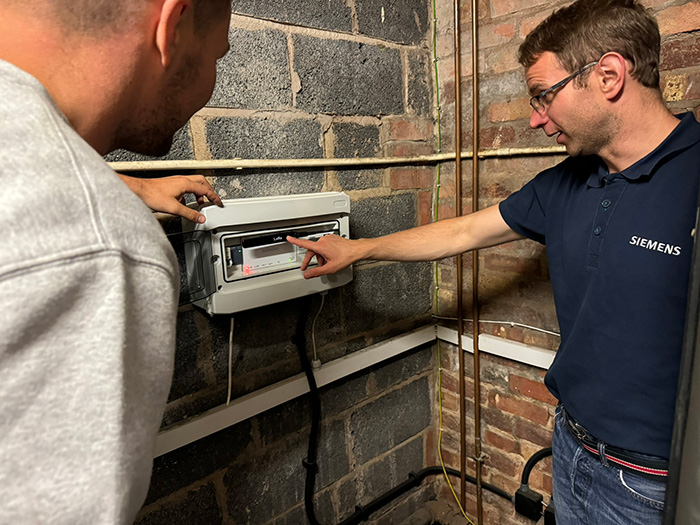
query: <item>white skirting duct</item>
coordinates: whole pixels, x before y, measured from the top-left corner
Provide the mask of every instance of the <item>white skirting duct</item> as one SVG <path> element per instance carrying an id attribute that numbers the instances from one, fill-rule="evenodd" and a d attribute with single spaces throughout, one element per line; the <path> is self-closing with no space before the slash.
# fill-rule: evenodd
<path id="1" fill-rule="evenodd" d="M 305 375 L 302 373 L 233 400 L 228 406 L 222 405 L 184 423 L 163 431 L 157 436 L 155 456 L 160 456 L 245 420 L 307 393 L 309 390 Z M 325 364 L 320 369 L 313 371 L 319 387 L 327 385 L 396 356 L 438 339 L 453 344 L 457 344 L 457 331 L 446 327 L 429 325 L 366 348 Z M 553 360 L 555 352 L 507 340 L 482 333 L 479 337 L 479 346 L 481 351 L 541 368 L 547 369 Z M 468 352 L 472 351 L 472 338 L 463 334 L 463 348 Z"/>

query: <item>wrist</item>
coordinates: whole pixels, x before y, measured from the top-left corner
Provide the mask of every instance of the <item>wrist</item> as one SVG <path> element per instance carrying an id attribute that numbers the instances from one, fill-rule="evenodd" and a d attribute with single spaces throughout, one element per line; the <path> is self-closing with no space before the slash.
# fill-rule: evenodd
<path id="1" fill-rule="evenodd" d="M 354 261 L 361 260 L 373 260 L 377 258 L 376 249 L 378 245 L 375 238 L 361 238 L 352 241 L 355 245 L 355 254 Z"/>

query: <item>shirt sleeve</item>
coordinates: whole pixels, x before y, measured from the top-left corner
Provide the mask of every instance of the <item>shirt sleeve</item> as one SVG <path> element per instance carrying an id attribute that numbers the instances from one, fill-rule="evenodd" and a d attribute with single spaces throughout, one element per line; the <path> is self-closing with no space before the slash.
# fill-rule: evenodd
<path id="1" fill-rule="evenodd" d="M 546 235 L 547 201 L 552 187 L 554 170 L 550 169 L 542 172 L 520 189 L 512 194 L 499 204 L 499 210 L 504 220 L 512 230 L 528 238 L 545 245 Z"/>

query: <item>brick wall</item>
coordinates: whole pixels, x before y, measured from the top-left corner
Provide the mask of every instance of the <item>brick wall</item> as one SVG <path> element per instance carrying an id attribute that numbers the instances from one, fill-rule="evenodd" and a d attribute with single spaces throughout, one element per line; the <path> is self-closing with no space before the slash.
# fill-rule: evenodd
<path id="1" fill-rule="evenodd" d="M 556 8 L 569 3 L 532 0 L 481 0 L 479 7 L 481 149 L 556 145 L 540 131 L 528 129 L 529 107 L 524 75 L 516 60 L 516 52 L 525 35 Z M 525 462 L 535 451 L 550 445 L 555 401 L 542 384 L 545 371 L 484 354 L 481 361 L 482 439 L 484 456 L 484 480 L 513 493 L 518 487 Z M 544 247 L 530 241 L 521 241 L 480 252 L 479 296 L 482 319 L 512 321 L 556 331 L 557 327 Z M 645 3 L 656 13 L 662 35 L 662 92 L 673 112 L 693 111 L 700 118 L 700 1 L 649 1 Z M 562 160 L 558 155 L 489 159 L 480 161 L 479 208 L 495 204 L 528 181 L 538 172 Z M 443 344 L 442 356 L 446 435 L 442 438 L 444 457 L 453 466 L 459 465 L 457 348 Z M 441 105 L 444 119 L 451 119 L 454 111 L 454 68 L 452 64 L 452 2 L 439 2 L 439 40 Z M 479 331 L 551 349 L 557 349 L 558 337 L 502 323 L 481 325 Z M 470 4 L 462 1 L 462 41 L 464 45 L 461 76 L 464 113 L 471 112 Z M 454 260 L 444 260 L 439 265 L 440 293 L 439 308 L 444 315 L 454 315 L 456 301 Z M 484 514 L 486 524 L 530 523 L 514 515 L 512 505 L 485 491 Z M 473 456 L 473 374 L 470 355 L 466 358 L 468 456 Z M 545 494 L 545 501 L 551 492 L 551 459 L 539 463 L 531 477 L 531 487 Z M 446 209 L 440 216 L 454 215 L 454 174 L 449 168 L 444 170 L 440 206 Z M 464 210 L 471 210 L 471 162 L 463 162 Z M 465 313 L 471 310 L 471 255 L 464 257 L 465 275 Z M 463 126 L 464 149 L 471 150 L 471 115 L 465 114 Z M 448 123 L 443 129 L 443 143 L 448 149 L 454 140 L 454 126 Z M 476 514 L 474 491 L 470 485 L 467 489 L 469 515 Z M 438 490 L 439 497 L 448 501 L 453 497 L 443 483 Z M 474 461 L 468 460 L 469 473 L 474 473 Z M 471 323 L 466 323 L 465 332 L 472 333 Z"/>

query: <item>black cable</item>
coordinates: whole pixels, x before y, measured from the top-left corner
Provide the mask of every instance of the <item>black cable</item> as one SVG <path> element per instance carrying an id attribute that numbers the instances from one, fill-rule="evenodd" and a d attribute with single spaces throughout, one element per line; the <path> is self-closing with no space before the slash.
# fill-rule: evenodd
<path id="1" fill-rule="evenodd" d="M 355 525 L 369 519 L 370 515 L 412 488 L 419 486 L 426 477 L 432 475 L 439 475 L 443 474 L 443 468 L 440 466 L 432 466 L 423 469 L 416 473 L 409 473 L 408 479 L 394 488 L 386 492 L 364 506 L 356 506 L 356 512 L 338 525 Z M 481 483 L 484 488 L 512 502 L 513 496 L 505 491 L 487 483 Z M 459 471 L 455 469 L 446 468 L 447 474 L 457 477 L 461 476 Z M 476 479 L 466 474 L 465 479 L 469 482 L 476 484 Z"/>
<path id="2" fill-rule="evenodd" d="M 311 365 L 306 354 L 306 337 L 305 330 L 310 308 L 310 297 L 303 300 L 297 325 L 296 333 L 292 340 L 297 348 L 302 366 L 309 384 L 312 419 L 306 459 L 301 462 L 306 470 L 305 495 L 305 507 L 307 516 L 311 525 L 321 525 L 315 516 L 313 499 L 316 475 L 318 471 L 317 460 L 318 438 L 321 416 L 320 396 Z"/>
<path id="3" fill-rule="evenodd" d="M 537 463 L 544 458 L 552 455 L 552 447 L 547 447 L 537 452 L 530 457 L 524 466 L 521 481 L 521 485 L 527 486 L 528 484 L 529 476 L 532 470 Z"/>
<path id="4" fill-rule="evenodd" d="M 306 324 L 310 308 L 310 300 L 306 299 L 303 303 L 297 325 L 296 333 L 292 340 L 297 348 L 302 366 L 309 384 L 312 416 L 312 422 L 306 459 L 302 463 L 306 471 L 306 480 L 304 493 L 306 514 L 311 525 L 321 525 L 315 515 L 313 499 L 314 494 L 315 478 L 318 471 L 317 461 L 318 441 L 318 434 L 321 418 L 320 394 L 306 350 Z M 364 506 L 357 505 L 353 514 L 338 525 L 356 525 L 369 519 L 370 515 L 411 489 L 420 485 L 427 476 L 443 474 L 443 468 L 439 466 L 432 466 L 423 469 L 416 473 L 409 473 L 408 479 L 394 488 L 384 493 Z M 514 496 L 499 488 L 487 483 L 482 483 L 483 488 L 512 502 Z M 460 471 L 446 467 L 447 474 L 457 477 L 461 477 Z M 465 480 L 476 485 L 476 479 L 469 475 L 465 475 Z"/>

